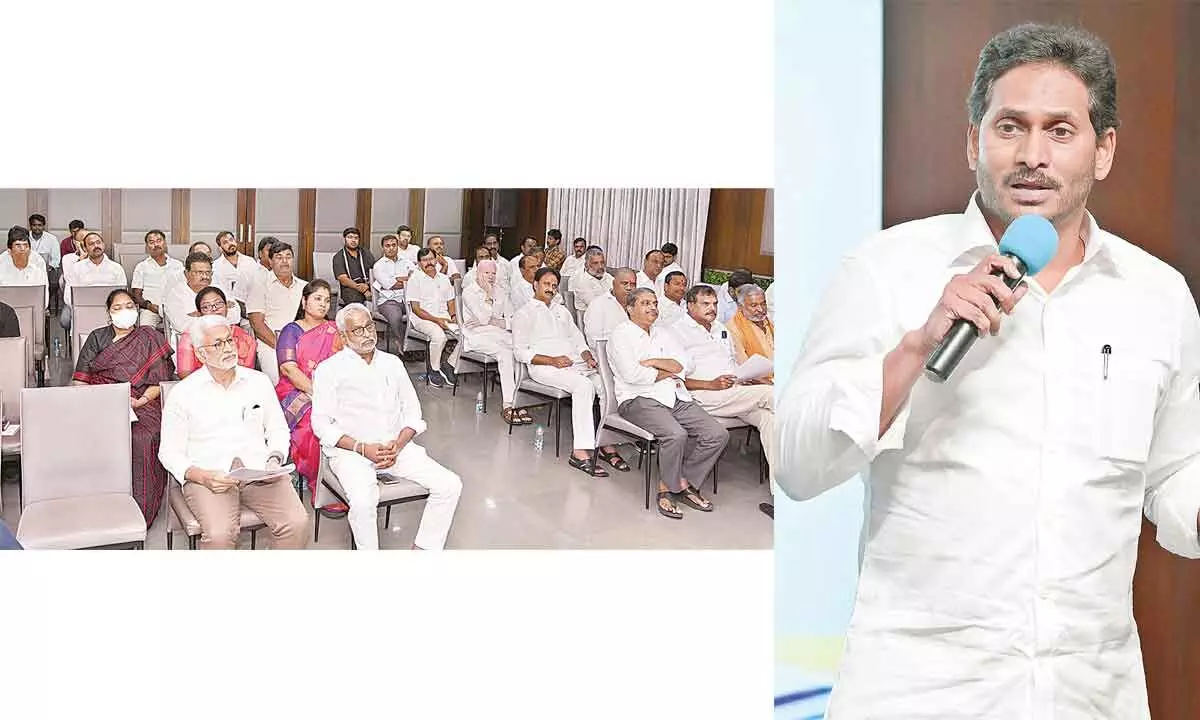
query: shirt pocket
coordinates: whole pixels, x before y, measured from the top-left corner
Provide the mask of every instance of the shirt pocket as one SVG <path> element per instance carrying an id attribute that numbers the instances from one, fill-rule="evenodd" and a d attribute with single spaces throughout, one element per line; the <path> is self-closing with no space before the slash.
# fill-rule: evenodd
<path id="1" fill-rule="evenodd" d="M 1109 460 L 1140 464 L 1146 463 L 1153 438 L 1155 419 L 1164 373 L 1164 364 L 1148 356 L 1127 353 L 1123 355 L 1109 354 L 1107 376 L 1102 372 L 1094 387 L 1092 406 L 1093 410 L 1093 442 L 1099 456 Z"/>

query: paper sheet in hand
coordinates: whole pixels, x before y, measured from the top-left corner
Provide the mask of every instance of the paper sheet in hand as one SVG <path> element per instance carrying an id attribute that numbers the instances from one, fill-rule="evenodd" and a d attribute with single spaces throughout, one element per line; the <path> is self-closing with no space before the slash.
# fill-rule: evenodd
<path id="1" fill-rule="evenodd" d="M 294 469 L 294 464 L 289 464 L 273 469 L 264 469 L 239 468 L 228 473 L 229 477 L 241 483 L 250 483 L 261 482 L 279 477 L 283 477 L 289 475 Z"/>
<path id="2" fill-rule="evenodd" d="M 3 425 L 3 429 L 0 432 L 0 436 L 6 437 L 15 436 L 20 429 L 20 425 L 17 423 L 8 423 Z"/>
<path id="3" fill-rule="evenodd" d="M 759 354 L 756 354 L 751 356 L 743 363 L 737 367 L 735 373 L 737 378 L 742 381 L 760 378 L 770 374 L 773 370 L 773 365 L 770 360 Z"/>

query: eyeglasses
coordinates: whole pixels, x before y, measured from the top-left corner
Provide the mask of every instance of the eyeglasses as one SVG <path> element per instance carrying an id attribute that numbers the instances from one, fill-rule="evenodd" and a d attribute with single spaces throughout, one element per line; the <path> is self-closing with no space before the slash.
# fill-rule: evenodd
<path id="1" fill-rule="evenodd" d="M 227 306 L 225 303 L 210 303 L 208 304 L 204 304 L 199 307 L 200 311 L 205 313 L 218 312 L 223 312 Z"/>
<path id="2" fill-rule="evenodd" d="M 211 278 L 213 275 L 213 271 L 192 270 L 187 272 L 189 272 L 200 277 L 206 277 Z"/>
<path id="3" fill-rule="evenodd" d="M 228 349 L 234 349 L 236 344 L 235 340 L 231 335 L 231 337 L 219 340 L 201 347 L 207 348 L 211 348 L 219 350 Z"/>
<path id="4" fill-rule="evenodd" d="M 348 330 L 348 334 L 358 338 L 366 338 L 376 334 L 376 326 L 373 321 L 361 327 Z"/>

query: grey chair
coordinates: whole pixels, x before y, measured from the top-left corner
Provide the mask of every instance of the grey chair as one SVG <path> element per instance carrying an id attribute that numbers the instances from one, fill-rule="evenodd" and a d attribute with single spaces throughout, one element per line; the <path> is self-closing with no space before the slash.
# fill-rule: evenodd
<path id="1" fill-rule="evenodd" d="M 751 425 L 737 418 L 718 417 L 713 416 L 716 421 L 723 427 L 732 434 L 733 431 L 745 428 L 754 428 Z M 720 457 L 715 463 L 712 470 L 713 480 L 713 495 L 717 494 L 718 490 L 719 472 Z M 760 466 L 760 477 L 761 475 L 761 464 Z"/>
<path id="2" fill-rule="evenodd" d="M 378 291 L 376 287 L 373 267 L 368 272 L 368 282 L 372 290 L 371 296 L 367 304 L 373 319 L 377 326 L 382 325 L 384 334 L 385 348 L 390 348 L 391 344 L 391 329 L 386 317 L 378 311 Z"/>
<path id="3" fill-rule="evenodd" d="M 340 284 L 333 272 L 333 258 L 338 252 L 314 252 L 312 263 L 314 279 L 321 279 L 329 283 L 331 289 L 330 316 L 339 308 Z"/>
<path id="4" fill-rule="evenodd" d="M 147 531 L 145 519 L 132 494 L 131 424 L 129 419 L 130 385 L 120 384 L 24 389 L 21 401 L 21 426 L 41 428 L 38 432 L 28 433 L 22 440 L 21 471 L 23 488 L 22 511 L 16 537 L 25 548 L 61 549 L 130 547 L 143 550 Z M 88 438 L 86 444 L 60 442 L 62 438 Z"/>
<path id="5" fill-rule="evenodd" d="M 460 352 L 453 368 L 456 378 L 466 374 L 482 374 L 483 412 L 487 412 L 488 380 L 491 375 L 498 376 L 498 363 L 495 356 L 481 351 L 467 351 L 464 346 Z M 455 284 L 455 297 L 456 307 L 460 321 L 465 322 L 465 311 L 462 300 L 461 284 Z M 459 343 L 465 343 L 465 328 L 461 323 Z M 456 395 L 457 381 L 452 388 L 452 396 Z"/>
<path id="6" fill-rule="evenodd" d="M 559 457 L 560 451 L 560 434 L 563 403 L 570 400 L 570 393 L 562 389 L 540 383 L 530 377 L 525 363 L 519 361 L 515 363 L 516 369 L 516 392 L 514 396 L 513 411 L 548 406 L 547 426 L 554 421 L 555 429 L 555 457 Z M 538 397 L 534 402 L 521 402 L 522 395 Z M 514 425 L 509 424 L 508 433 L 511 437 Z"/>
<path id="7" fill-rule="evenodd" d="M 601 377 L 605 391 L 605 407 L 601 408 L 600 430 L 597 434 L 597 447 L 609 444 L 609 439 L 632 438 L 641 453 L 639 460 L 639 468 L 644 467 L 645 489 L 645 507 L 650 510 L 652 464 L 649 459 L 658 441 L 654 434 L 627 420 L 619 414 L 616 401 L 615 382 L 607 353 L 607 340 L 597 340 L 595 356 L 599 365 Z"/>
<path id="8" fill-rule="evenodd" d="M 45 350 L 45 342 L 47 323 L 45 303 L 46 295 L 46 286 L 0 286 L 0 301 L 12 307 L 18 316 L 21 336 L 29 338 L 31 342 L 26 350 L 31 363 L 27 368 L 29 378 L 33 378 L 37 370 L 44 368 Z M 36 385 L 30 381 L 29 386 Z"/>
<path id="9" fill-rule="evenodd" d="M 183 532 L 188 539 L 189 549 L 195 550 L 202 530 L 199 522 L 188 506 L 180 484 L 174 476 L 168 473 L 168 490 L 166 499 L 168 514 L 167 549 L 172 551 L 175 532 Z M 239 518 L 241 530 L 251 532 L 251 550 L 256 549 L 256 536 L 258 531 L 263 529 L 267 526 L 252 509 L 242 506 Z M 169 393 L 178 381 L 160 382 L 161 394 L 161 402 L 164 407 Z"/>
<path id="10" fill-rule="evenodd" d="M 427 499 L 430 493 L 426 488 L 408 480 L 386 476 L 388 481 L 379 480 L 379 500 L 377 508 L 385 508 L 385 527 L 390 525 L 391 506 Z M 326 453 L 326 449 L 322 447 L 320 468 L 318 477 L 316 507 L 321 508 L 336 501 L 348 506 L 347 494 L 331 468 Z M 321 519 L 321 511 L 315 512 L 313 544 L 319 542 L 319 527 Z M 356 550 L 357 546 L 351 529 L 351 548 Z"/>
<path id="11" fill-rule="evenodd" d="M 14 424 L 17 428 L 16 434 L 0 436 L 0 459 L 18 457 L 21 451 L 20 408 L 21 395 L 26 382 L 27 375 L 28 347 L 30 343 L 24 337 L 0 339 L 0 417 L 3 421 L 0 425 Z M 21 493 L 19 475 L 18 482 L 19 504 Z"/>

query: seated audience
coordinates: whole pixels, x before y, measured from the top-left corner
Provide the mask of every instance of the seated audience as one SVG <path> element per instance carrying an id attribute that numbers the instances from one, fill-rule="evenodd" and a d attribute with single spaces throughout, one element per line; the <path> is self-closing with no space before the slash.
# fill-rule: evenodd
<path id="1" fill-rule="evenodd" d="M 667 276 L 663 285 L 663 289 L 658 298 L 658 305 L 659 315 L 657 321 L 660 327 L 669 328 L 688 314 L 684 302 L 687 289 L 687 278 L 682 272 L 672 271 Z"/>
<path id="2" fill-rule="evenodd" d="M 443 237 L 435 234 L 429 238 L 428 244 L 428 248 L 434 252 L 437 272 L 445 276 L 452 281 L 457 277 L 461 279 L 462 275 L 454 260 L 445 256 L 445 243 Z"/>
<path id="3" fill-rule="evenodd" d="M 753 273 L 748 269 L 743 267 L 733 270 L 726 282 L 717 287 L 718 307 L 718 314 L 717 319 L 723 324 L 728 325 L 737 309 L 736 289 L 747 284 L 754 284 Z"/>
<path id="4" fill-rule="evenodd" d="M 437 272 L 435 253 L 429 248 L 421 248 L 418 252 L 418 271 L 413 273 L 408 282 L 405 298 L 409 304 L 409 321 L 414 329 L 429 337 L 429 370 L 428 381 L 433 387 L 443 387 L 448 383 L 456 384 L 457 380 L 452 370 L 461 349 L 458 340 L 457 313 L 454 290 L 448 278 Z M 442 354 L 448 340 L 454 340 L 455 346 L 448 363 L 443 362 Z"/>
<path id="5" fill-rule="evenodd" d="M 135 300 L 128 290 L 118 289 L 111 292 L 106 300 L 111 323 L 91 332 L 80 350 L 72 380 L 73 385 L 89 385 L 131 383 L 131 408 L 137 419 L 131 417 L 132 477 L 133 496 L 145 518 L 147 526 L 152 524 L 161 506 L 166 484 L 166 474 L 158 459 L 162 412 L 159 383 L 173 379 L 172 351 L 161 333 L 152 327 L 137 325 L 138 312 Z"/>
<path id="6" fill-rule="evenodd" d="M 71 304 L 72 300 L 71 289 L 77 286 L 127 286 L 128 280 L 126 273 L 122 266 L 109 258 L 106 254 L 105 241 L 99 233 L 89 231 L 84 238 L 84 248 L 86 252 L 86 258 L 72 264 L 69 272 L 64 271 L 66 282 L 64 293 L 64 306 L 60 314 L 60 324 L 66 329 L 71 329 Z"/>
<path id="7" fill-rule="evenodd" d="M 647 288 L 658 292 L 657 280 L 662 277 L 663 261 L 663 255 L 658 249 L 649 251 L 645 256 L 643 267 L 637 274 L 637 286 L 640 288 Z"/>
<path id="8" fill-rule="evenodd" d="M 387 320 L 391 341 L 397 344 L 397 353 L 403 346 L 403 339 L 405 332 L 405 288 L 407 281 L 415 268 L 407 259 L 399 254 L 399 241 L 397 235 L 389 234 L 382 238 L 383 255 L 373 266 L 374 286 L 377 312 Z"/>
<path id="9" fill-rule="evenodd" d="M 186 333 L 193 321 L 203 313 L 197 309 L 197 296 L 200 291 L 210 286 L 213 278 L 212 262 L 209 257 L 200 252 L 195 252 L 188 255 L 183 265 L 185 269 L 181 281 L 176 281 L 171 283 L 167 290 L 163 308 L 165 318 L 173 335 Z M 229 304 L 227 300 L 226 316 L 230 324 L 236 325 L 240 319 L 240 311 L 236 303 Z M 222 289 L 222 296 L 229 298 L 228 292 Z M 176 342 L 178 346 L 178 339 L 171 337 Z"/>
<path id="10" fill-rule="evenodd" d="M 184 272 L 183 264 L 167 255 L 165 234 L 160 230 L 149 230 L 144 237 L 148 256 L 135 266 L 130 286 L 135 300 L 139 308 L 139 324 L 159 328 L 162 324 L 167 283 L 170 276 Z"/>
<path id="11" fill-rule="evenodd" d="M 602 250 L 595 248 L 587 251 L 584 257 L 583 267 L 570 282 L 569 289 L 574 294 L 574 303 L 577 311 L 585 314 L 589 304 L 612 290 L 613 278 L 607 271 L 605 254 Z"/>
<path id="12" fill-rule="evenodd" d="M 368 247 L 360 247 L 360 233 L 358 228 L 350 227 L 344 229 L 342 234 L 344 243 L 343 249 L 334 255 L 332 261 L 333 274 L 340 285 L 340 302 L 342 306 L 352 303 L 362 303 L 368 301 L 372 294 L 369 279 L 369 270 L 375 266 L 375 260 Z"/>
<path id="13" fill-rule="evenodd" d="M 773 361 L 774 357 L 774 330 L 772 321 L 767 317 L 765 292 L 757 284 L 746 284 L 736 289 L 738 300 L 738 309 L 728 327 L 737 364 L 745 363 L 746 359 L 756 354 L 761 355 Z M 766 378 L 766 382 L 773 382 L 773 374 Z"/>
<path id="14" fill-rule="evenodd" d="M 227 302 L 237 302 L 242 318 L 247 316 L 245 304 L 253 289 L 255 283 L 261 275 L 261 267 L 250 257 L 240 253 L 237 239 L 231 231 L 218 232 L 215 242 L 222 254 L 213 263 L 213 285 L 223 289 L 228 288 Z"/>
<path id="15" fill-rule="evenodd" d="M 561 277 L 572 280 L 576 274 L 583 266 L 583 259 L 587 246 L 586 239 L 582 237 L 578 237 L 574 239 L 572 246 L 572 253 L 565 258 L 560 271 Z"/>
<path id="16" fill-rule="evenodd" d="M 726 327 L 717 318 L 718 292 L 708 285 L 696 285 L 687 292 L 687 315 L 671 327 L 685 352 L 685 386 L 704 410 L 714 417 L 737 418 L 757 428 L 768 464 L 773 466 L 774 426 L 773 386 L 760 379 L 738 382 L 736 375 L 737 365 Z"/>
<path id="17" fill-rule="evenodd" d="M 279 379 L 276 355 L 277 336 L 284 326 L 293 321 L 299 308 L 306 281 L 293 275 L 294 251 L 288 243 L 276 242 L 268 250 L 273 270 L 263 277 L 263 281 L 256 283 L 247 305 L 251 327 L 258 341 L 258 365 L 274 385 Z"/>
<path id="18" fill-rule="evenodd" d="M 656 291 L 660 296 L 663 295 L 663 291 L 666 280 L 669 274 L 673 272 L 678 272 L 683 273 L 683 267 L 676 261 L 679 253 L 678 248 L 674 243 L 667 242 L 661 247 L 663 266 L 656 279 Z"/>
<path id="19" fill-rule="evenodd" d="M 516 385 L 512 335 L 509 329 L 513 312 L 495 283 L 496 262 L 485 258 L 475 269 L 472 284 L 465 286 L 462 291 L 463 306 L 463 331 L 465 350 L 488 353 L 496 358 L 501 387 L 503 404 L 502 416 L 507 423 L 517 425 L 532 423 L 532 419 L 525 410 L 514 412 L 512 408 Z"/>
<path id="20" fill-rule="evenodd" d="M 228 319 L 229 308 L 225 294 L 220 288 L 210 286 L 201 289 L 195 296 L 195 306 L 198 313 L 197 317 L 216 316 Z M 178 338 L 176 354 L 176 371 L 181 380 L 199 368 L 201 364 L 192 345 L 190 333 L 184 332 Z M 256 359 L 257 345 L 253 337 L 238 325 L 230 323 L 235 341 L 238 364 L 249 369 L 254 369 Z"/>
<path id="21" fill-rule="evenodd" d="M 344 489 L 349 505 L 348 518 L 357 547 L 367 550 L 378 550 L 378 473 L 406 479 L 430 490 L 412 548 L 438 551 L 444 548 L 462 488 L 460 477 L 436 462 L 413 439 L 426 429 L 417 395 L 403 362 L 395 356 L 376 349 L 377 331 L 369 309 L 353 303 L 337 312 L 336 321 L 345 348 L 318 366 L 313 377 L 312 427 L 329 459 L 330 467 Z"/>
<path id="22" fill-rule="evenodd" d="M 573 450 L 569 460 L 570 466 L 595 477 L 608 477 L 607 471 L 598 464 L 603 460 L 622 472 L 630 468 L 613 446 L 604 446 L 593 456 L 596 446 L 596 429 L 593 417 L 593 405 L 596 399 L 604 397 L 603 383 L 597 370 L 598 364 L 566 308 L 553 302 L 559 282 L 558 273 L 549 267 L 537 270 L 535 278 L 535 299 L 517 311 L 512 324 L 515 360 L 527 364 L 529 375 L 535 381 L 571 393 Z"/>
<path id="23" fill-rule="evenodd" d="M 44 304 L 49 305 L 49 281 L 45 263 L 35 263 L 28 230 L 20 226 L 14 226 L 9 229 L 7 242 L 8 254 L 0 259 L 0 286 L 41 286 L 45 287 Z"/>
<path id="24" fill-rule="evenodd" d="M 418 263 L 418 259 L 417 254 L 421 248 L 419 244 L 413 242 L 413 231 L 408 225 L 402 225 L 397 228 L 396 234 L 399 241 L 399 245 L 398 252 L 399 256 L 406 258 L 411 265 L 416 267 Z"/>
<path id="25" fill-rule="evenodd" d="M 658 491 L 658 512 L 673 520 L 683 517 L 675 501 L 705 512 L 713 510 L 711 501 L 701 496 L 699 490 L 715 466 L 728 442 L 729 433 L 694 400 L 682 381 L 683 364 L 678 357 L 684 353 L 671 333 L 657 325 L 657 295 L 650 288 L 637 288 L 628 296 L 626 304 L 630 320 L 615 327 L 606 348 L 614 378 L 619 414 L 632 423 L 654 434 L 658 441 L 661 478 Z"/>
<path id="26" fill-rule="evenodd" d="M 45 231 L 46 223 L 46 217 L 39 213 L 33 213 L 28 219 L 32 251 L 46 261 L 48 271 L 59 268 L 61 261 L 61 251 L 58 238 L 54 235 Z"/>
<path id="27" fill-rule="evenodd" d="M 310 418 L 313 374 L 318 366 L 342 348 L 335 323 L 326 319 L 332 299 L 329 283 L 317 278 L 309 282 L 304 288 L 296 320 L 286 325 L 279 334 L 276 353 L 280 377 L 275 389 L 291 434 L 290 455 L 299 475 L 307 482 L 312 497 L 315 502 L 320 461 L 320 444 L 312 430 Z M 346 507 L 330 507 L 329 512 L 344 512 Z"/>
<path id="28" fill-rule="evenodd" d="M 301 549 L 307 545 L 308 519 L 287 473 L 248 483 L 229 476 L 235 469 L 270 470 L 280 468 L 286 461 L 289 439 L 288 428 L 271 384 L 264 374 L 238 365 L 232 328 L 223 317 L 204 316 L 192 323 L 188 333 L 204 367 L 178 383 L 171 392 L 164 408 L 159 456 L 164 467 L 182 487 L 183 497 L 201 526 L 200 549 L 234 549 L 239 535 L 241 506 L 252 509 L 270 529 L 273 549 Z"/>
<path id="29" fill-rule="evenodd" d="M 620 268 L 613 274 L 612 290 L 590 303 L 584 315 L 583 331 L 589 346 L 594 349 L 598 340 L 608 340 L 614 327 L 629 319 L 625 309 L 625 302 L 630 292 L 636 288 L 636 272 L 630 268 Z"/>

